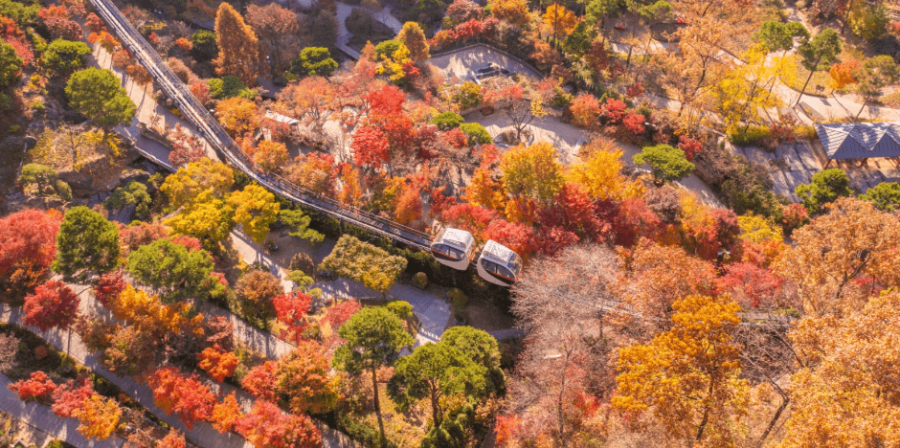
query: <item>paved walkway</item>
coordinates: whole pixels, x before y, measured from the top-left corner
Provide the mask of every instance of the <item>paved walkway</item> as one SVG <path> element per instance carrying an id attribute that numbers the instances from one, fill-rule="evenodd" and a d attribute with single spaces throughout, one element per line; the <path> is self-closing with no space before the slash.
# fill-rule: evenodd
<path id="1" fill-rule="evenodd" d="M 544 77 L 533 68 L 516 60 L 497 50 L 487 45 L 477 44 L 456 50 L 446 52 L 431 58 L 428 62 L 436 67 L 447 80 L 451 80 L 455 77 L 463 81 L 474 81 L 470 75 L 472 70 L 493 63 L 516 73 L 521 73 L 538 81 Z"/>
<path id="2" fill-rule="evenodd" d="M 551 143 L 558 149 L 559 160 L 563 163 L 570 164 L 578 161 L 577 155 L 579 147 L 588 141 L 590 132 L 585 129 L 563 122 L 551 115 L 534 119 L 527 128 L 534 133 L 534 141 L 539 142 L 543 141 Z M 726 208 L 710 187 L 701 180 L 697 175 L 693 174 L 675 183 L 680 187 L 693 192 L 701 202 L 708 206 L 718 208 Z M 493 138 L 508 130 L 512 129 L 512 123 L 503 113 L 495 113 L 485 117 L 481 112 L 476 111 L 466 116 L 466 121 L 473 121 L 482 124 Z M 633 157 L 641 151 L 639 147 L 616 140 L 616 145 L 623 151 L 622 162 L 633 166 Z M 637 168 L 646 171 L 644 167 Z"/>
<path id="3" fill-rule="evenodd" d="M 354 9 L 360 8 L 360 6 L 351 5 L 341 2 L 337 2 L 336 19 L 339 25 L 338 35 L 336 45 L 343 51 L 355 59 L 359 59 L 360 55 L 359 51 L 349 46 L 349 41 L 353 35 L 348 29 L 345 22 Z M 372 12 L 373 19 L 383 24 L 398 34 L 402 28 L 402 24 L 397 18 L 392 15 L 389 7 L 384 7 L 380 12 Z"/>
<path id="4" fill-rule="evenodd" d="M 814 111 L 814 117 L 818 121 L 860 116 L 860 118 L 896 121 L 900 120 L 900 110 L 870 104 L 860 113 L 864 105 L 857 101 L 856 95 L 834 93 L 829 97 L 814 96 L 807 93 L 802 96 L 801 104 L 805 107 Z M 784 103 L 786 107 L 792 107 L 797 101 L 800 96 L 800 92 L 789 87 L 779 80 L 775 85 L 773 91 Z M 654 106 L 676 110 L 681 106 L 677 101 L 651 95 L 645 95 Z M 621 54 L 627 54 L 630 46 L 626 44 L 611 42 L 611 47 L 614 52 Z M 673 44 L 655 42 L 649 46 L 652 52 L 659 52 L 665 50 Z M 721 51 L 719 57 L 730 59 L 734 64 L 745 64 L 729 52 Z M 797 114 L 802 121 L 807 124 L 813 124 L 814 120 L 802 111 L 798 110 Z M 791 13 L 790 20 L 803 23 L 794 10 L 790 9 Z M 644 48 L 635 48 L 633 54 L 642 54 L 646 52 Z M 769 59 L 781 56 L 781 51 L 769 55 Z M 815 87 L 811 81 L 807 89 L 813 91 Z M 786 55 L 792 55 L 795 50 L 790 50 Z"/>
<path id="5" fill-rule="evenodd" d="M 75 359 L 118 386 L 127 394 L 168 424 L 184 432 L 187 437 L 200 446 L 207 448 L 253 448 L 252 444 L 233 432 L 223 434 L 214 429 L 208 422 L 197 422 L 192 430 L 188 430 L 175 415 L 168 416 L 154 404 L 152 391 L 147 385 L 137 382 L 132 378 L 120 377 L 105 369 L 98 358 L 90 352 L 77 335 L 72 335 L 55 329 L 42 334 L 37 328 L 22 325 L 22 309 L 12 308 L 5 304 L 0 304 L 0 321 L 22 326 L 41 336 L 58 349 L 67 352 Z M 284 344 L 269 334 L 259 331 L 231 314 L 230 319 L 235 325 L 235 336 L 274 359 L 277 353 L 285 350 Z M 324 448 L 356 448 L 356 444 L 346 436 L 317 422 L 317 425 L 322 433 Z M 81 298 L 80 312 L 84 314 L 94 313 L 111 318 L 107 309 L 95 301 L 89 289 L 83 286 L 73 285 Z M 239 402 L 246 412 L 252 407 L 253 398 L 245 392 L 227 384 L 219 384 L 203 376 L 213 392 L 226 395 L 236 391 Z M 202 312 L 212 312 L 213 308 L 201 307 Z"/>
<path id="6" fill-rule="evenodd" d="M 178 124 L 187 132 L 198 136 L 206 148 L 207 156 L 214 160 L 221 160 L 209 144 L 202 137 L 192 125 L 178 117 L 170 111 L 159 105 L 148 91 L 150 87 L 137 85 L 121 68 L 113 67 L 111 54 L 97 44 L 89 44 L 93 49 L 89 64 L 112 71 L 121 81 L 121 85 L 135 104 L 137 110 L 131 124 L 127 126 L 121 125 L 117 127 L 118 131 L 132 138 L 135 142 L 136 147 L 144 152 L 147 157 L 159 165 L 171 171 L 175 170 L 168 161 L 170 150 L 162 145 L 141 135 L 137 127 L 137 123 L 143 123 L 149 126 L 155 119 L 160 127 L 172 127 Z"/>
<path id="7" fill-rule="evenodd" d="M 78 420 L 73 418 L 62 418 L 55 415 L 51 410 L 50 406 L 43 405 L 36 403 L 25 403 L 7 388 L 13 382 L 6 376 L 0 373 L 0 409 L 8 413 L 13 417 L 44 432 L 57 439 L 62 440 L 79 448 L 119 448 L 126 442 L 114 434 L 109 438 L 102 440 L 88 440 L 76 431 L 79 424 Z"/>
<path id="8" fill-rule="evenodd" d="M 438 342 L 442 334 L 449 326 L 452 315 L 452 306 L 446 301 L 439 297 L 410 285 L 398 284 L 392 287 L 388 293 L 389 297 L 407 301 L 412 305 L 414 313 L 421 323 L 421 327 L 416 337 L 415 347 L 431 342 Z M 321 288 L 325 296 L 330 296 L 343 299 L 356 298 L 380 298 L 381 294 L 367 288 L 362 284 L 353 280 L 340 277 L 333 281 L 324 281 L 316 283 L 312 287 Z M 315 263 L 320 263 L 333 249 L 337 242 L 327 238 L 314 257 Z"/>

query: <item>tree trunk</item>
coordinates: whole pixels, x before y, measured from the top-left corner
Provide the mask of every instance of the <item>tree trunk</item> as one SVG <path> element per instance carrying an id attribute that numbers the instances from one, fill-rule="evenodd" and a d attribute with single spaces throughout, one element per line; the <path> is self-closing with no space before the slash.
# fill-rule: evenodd
<path id="1" fill-rule="evenodd" d="M 564 400 L 563 399 L 565 388 L 568 363 L 571 353 L 570 351 L 566 351 L 565 359 L 561 373 L 562 375 L 559 394 L 558 395 L 557 409 L 558 413 L 558 430 L 559 448 L 566 448 L 565 429 L 565 419 L 563 405 Z"/>
<path id="2" fill-rule="evenodd" d="M 811 70 L 807 80 L 806 81 L 801 91 L 796 104 L 795 105 L 799 105 L 806 88 L 808 85 L 810 81 L 812 76 L 816 70 Z M 813 68 L 818 67 L 821 58 L 821 54 L 816 60 L 816 61 Z"/>
<path id="3" fill-rule="evenodd" d="M 633 43 L 636 24 L 632 24 L 631 29 L 632 27 L 631 35 L 629 41 L 629 50 L 628 55 L 626 61 L 626 68 L 631 66 L 630 65 L 630 61 L 632 54 L 634 46 L 634 41 Z"/>
<path id="4" fill-rule="evenodd" d="M 868 100 L 866 97 L 862 106 L 854 118 L 854 120 L 858 120 L 859 117 L 865 108 L 868 102 Z"/>
<path id="5" fill-rule="evenodd" d="M 767 428 L 761 437 L 758 443 L 758 447 L 762 448 L 766 440 L 770 434 L 781 415 L 788 405 L 790 400 L 786 395 L 782 393 L 782 403 L 777 410 L 775 414 L 768 424 Z"/>
<path id="6" fill-rule="evenodd" d="M 433 417 L 434 426 L 435 428 L 439 427 L 442 421 L 441 411 L 439 401 L 439 392 L 436 385 L 431 385 L 431 398 Z"/>
<path id="7" fill-rule="evenodd" d="M 372 371 L 374 405 L 378 423 L 381 437 L 381 444 L 382 448 L 386 448 L 386 438 L 383 420 L 380 408 L 379 394 L 376 370 L 375 366 L 373 364 Z"/>
<path id="8" fill-rule="evenodd" d="M 703 417 L 700 424 L 698 428 L 698 432 L 696 438 L 696 442 L 699 444 L 702 438 L 703 433 L 708 420 L 710 409 L 710 405 L 707 403 L 705 407 Z M 714 379 L 710 377 L 710 381 L 708 389 L 707 399 L 710 399 L 712 397 L 714 385 Z"/>

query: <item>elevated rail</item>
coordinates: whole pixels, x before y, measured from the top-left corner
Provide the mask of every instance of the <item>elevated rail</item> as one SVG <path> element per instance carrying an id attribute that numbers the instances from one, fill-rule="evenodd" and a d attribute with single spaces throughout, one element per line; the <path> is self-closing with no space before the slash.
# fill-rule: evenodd
<path id="1" fill-rule="evenodd" d="M 247 157 L 219 123 L 193 95 L 144 38 L 137 31 L 110 0 L 89 0 L 97 12 L 118 36 L 124 45 L 150 73 L 153 79 L 175 103 L 188 121 L 192 123 L 209 143 L 226 161 L 275 194 L 336 219 L 355 225 L 404 245 L 423 250 L 429 250 L 431 239 L 427 234 L 357 208 L 348 206 L 330 198 L 315 193 L 293 183 L 274 173 L 264 170 Z"/>
<path id="2" fill-rule="evenodd" d="M 192 94 L 144 38 L 137 31 L 110 0 L 89 0 L 97 12 L 120 38 L 123 44 L 141 63 L 148 70 L 155 81 L 176 104 L 188 121 L 192 123 L 210 144 L 224 159 L 270 191 L 292 201 L 336 219 L 355 225 L 404 245 L 426 251 L 430 249 L 431 237 L 427 234 L 357 208 L 348 206 L 330 198 L 315 193 L 292 183 L 280 176 L 262 169 L 244 154 L 218 122 Z M 744 325 L 766 327 L 788 327 L 794 319 L 790 317 L 764 313 L 746 313 L 741 315 Z M 620 303 L 589 303 L 576 297 L 572 299 L 596 308 L 603 312 L 620 313 L 643 319 L 648 318 Z"/>

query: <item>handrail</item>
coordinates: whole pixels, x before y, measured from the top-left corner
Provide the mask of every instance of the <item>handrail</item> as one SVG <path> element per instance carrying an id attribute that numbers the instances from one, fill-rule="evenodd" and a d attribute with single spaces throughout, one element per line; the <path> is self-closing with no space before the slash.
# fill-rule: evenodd
<path id="1" fill-rule="evenodd" d="M 428 251 L 431 241 L 430 235 L 385 218 L 321 195 L 293 183 L 274 173 L 264 170 L 246 156 L 238 147 L 222 126 L 194 96 L 155 51 L 109 0 L 90 0 L 92 5 L 122 40 L 122 44 L 144 65 L 163 90 L 178 106 L 187 119 L 198 129 L 200 133 L 225 160 L 268 189 L 295 202 L 340 220 L 345 221 L 409 246 Z"/>

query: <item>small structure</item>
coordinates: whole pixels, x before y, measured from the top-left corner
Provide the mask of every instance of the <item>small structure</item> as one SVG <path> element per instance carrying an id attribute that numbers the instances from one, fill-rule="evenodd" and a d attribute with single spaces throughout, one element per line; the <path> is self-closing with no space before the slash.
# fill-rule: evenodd
<path id="1" fill-rule="evenodd" d="M 267 110 L 261 122 L 259 133 L 256 138 L 263 138 L 267 140 L 273 140 L 273 134 L 282 135 L 288 135 L 292 133 L 300 133 L 300 121 L 294 118 L 279 114 L 270 110 Z"/>
<path id="2" fill-rule="evenodd" d="M 900 157 L 900 121 L 891 123 L 858 123 L 824 124 L 816 126 L 817 133 L 828 158 L 827 168 L 832 160 Z"/>

